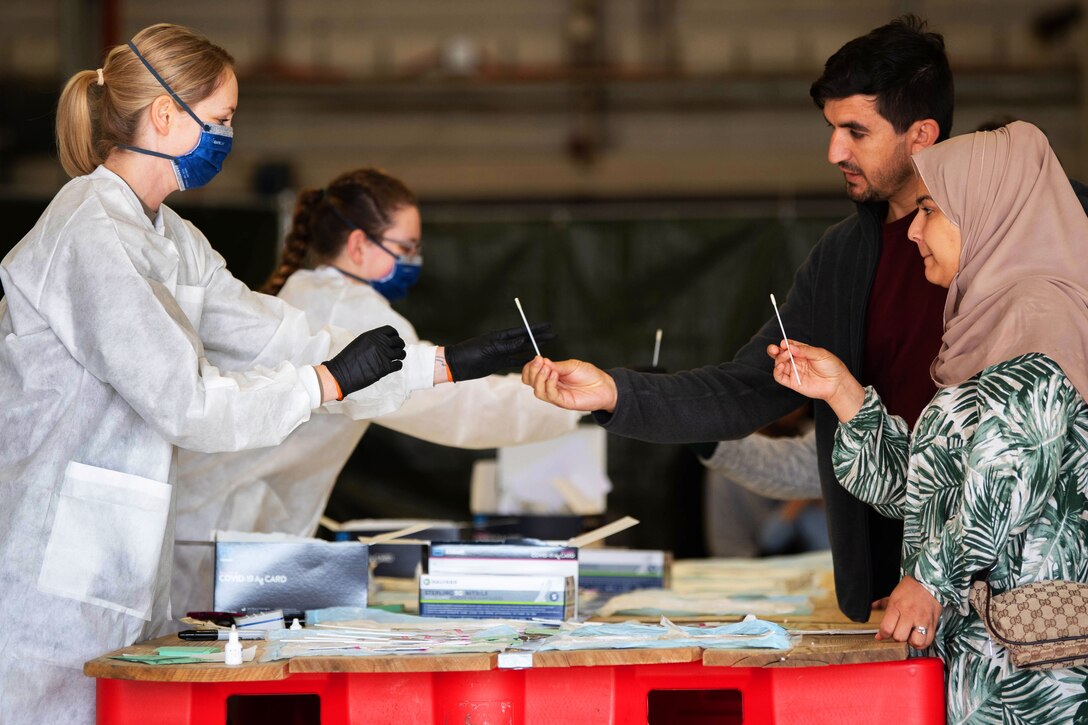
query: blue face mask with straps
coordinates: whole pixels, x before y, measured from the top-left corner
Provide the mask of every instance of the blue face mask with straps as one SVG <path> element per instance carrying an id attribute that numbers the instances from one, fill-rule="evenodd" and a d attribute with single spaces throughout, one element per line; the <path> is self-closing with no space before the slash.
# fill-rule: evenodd
<path id="1" fill-rule="evenodd" d="M 381 237 L 374 239 L 345 216 L 325 194 L 322 189 L 322 195 L 329 207 L 342 223 L 352 229 L 362 231 L 364 235 L 380 249 L 394 258 L 395 262 L 392 270 L 383 279 L 367 280 L 337 267 L 335 268 L 346 276 L 369 285 L 391 302 L 405 298 L 410 287 L 415 284 L 421 274 L 422 258 L 421 254 L 399 255 L 386 248 L 382 242 L 387 241 L 405 244 L 396 240 L 387 240 Z"/>
<path id="2" fill-rule="evenodd" d="M 204 123 L 170 87 L 141 54 L 133 43 L 127 43 L 137 57 L 174 100 L 200 127 L 200 137 L 195 147 L 189 152 L 180 156 L 174 156 L 123 144 L 118 146 L 127 150 L 170 160 L 177 179 L 179 190 L 195 189 L 205 185 L 221 170 L 224 161 L 232 147 L 233 128 L 223 125 Z"/>
<path id="3" fill-rule="evenodd" d="M 371 286 L 390 301 L 396 301 L 406 297 L 411 286 L 415 284 L 421 274 L 422 259 L 421 255 L 399 255 L 387 249 L 379 239 L 377 246 L 395 259 L 394 267 L 387 276 L 382 279 L 370 281 Z"/>

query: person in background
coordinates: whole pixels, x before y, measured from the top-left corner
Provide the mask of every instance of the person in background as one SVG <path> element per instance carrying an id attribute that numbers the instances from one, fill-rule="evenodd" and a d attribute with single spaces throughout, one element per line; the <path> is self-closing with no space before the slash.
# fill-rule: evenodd
<path id="1" fill-rule="evenodd" d="M 402 182 L 377 169 L 365 168 L 340 174 L 324 188 L 300 192 L 281 263 L 263 289 L 305 312 L 312 328 L 333 325 L 353 330 L 389 324 L 410 344 L 419 342 L 415 328 L 389 304 L 406 296 L 421 271 L 423 246 L 417 198 Z M 223 454 L 180 451 L 177 539 L 206 541 L 216 529 L 314 535 L 340 472 L 372 421 L 317 415 L 274 448 Z M 418 393 L 396 411 L 373 421 L 396 431 L 442 445 L 466 448 L 492 448 L 548 439 L 575 430 L 580 415 L 538 401 L 516 375 L 491 376 Z M 178 545 L 175 550 L 172 604 L 176 612 L 211 609 L 214 568 L 214 554 L 208 546 Z"/>
<path id="2" fill-rule="evenodd" d="M 0 723 L 94 723 L 95 683 L 82 675 L 83 662 L 164 630 L 169 612 L 176 446 L 210 452 L 277 444 L 321 406 L 359 418 L 393 411 L 416 389 L 431 387 L 455 361 L 439 347 L 405 344 L 391 326 L 355 335 L 333 327 L 312 332 L 304 314 L 276 298 L 252 292 L 232 276 L 202 233 L 162 203 L 172 192 L 204 186 L 217 174 L 231 147 L 238 89 L 230 54 L 185 27 L 163 24 L 147 28 L 109 52 L 101 69 L 78 72 L 67 83 L 59 101 L 56 130 L 60 159 L 71 180 L 59 191 L 33 228 L 0 263 L 0 398 L 0 617 L 13 625 L 0 629 Z M 526 340 L 501 342 L 502 365 L 532 357 Z M 479 344 L 465 355 L 472 372 L 484 372 L 486 353 Z"/>
<path id="3" fill-rule="evenodd" d="M 826 549 L 828 544 L 816 459 L 815 436 L 810 416 L 811 406 L 806 405 L 750 436 L 733 441 L 724 441 L 696 447 L 700 460 L 707 469 L 704 502 L 709 549 L 714 556 L 752 556 Z"/>
<path id="4" fill-rule="evenodd" d="M 845 488 L 882 513 L 905 521 L 902 579 L 889 598 L 877 637 L 906 641 L 919 650 L 934 646 L 948 668 L 948 722 L 1083 722 L 1088 667 L 1021 671 L 1012 666 L 1003 647 L 989 638 L 982 622 L 967 601 L 972 579 L 985 576 L 997 593 L 1037 581 L 1061 579 L 1088 583 L 1088 494 L 1084 486 L 1088 471 L 1088 272 L 1083 259 L 1088 243 L 1088 221 L 1043 133 L 1029 123 L 1015 122 L 997 130 L 958 137 L 916 154 L 918 215 L 909 230 L 931 282 L 947 290 L 941 348 L 928 368 L 939 388 L 912 432 L 901 418 L 890 414 L 877 390 L 861 384 L 832 352 L 790 341 L 800 383 L 794 378 L 788 354 L 779 344 L 768 346 L 779 384 L 827 402 L 840 420 L 832 452 L 837 477 Z"/>

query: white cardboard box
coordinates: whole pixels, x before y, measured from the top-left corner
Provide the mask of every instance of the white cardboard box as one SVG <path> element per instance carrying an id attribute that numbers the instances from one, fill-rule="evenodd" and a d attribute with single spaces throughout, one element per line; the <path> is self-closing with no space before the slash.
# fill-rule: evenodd
<path id="1" fill-rule="evenodd" d="M 569 576 L 534 576 L 511 574 L 425 574 L 420 577 L 419 612 L 421 616 L 480 619 L 496 618 L 503 619 L 548 619 L 564 621 L 575 615 L 576 590 L 573 578 Z"/>

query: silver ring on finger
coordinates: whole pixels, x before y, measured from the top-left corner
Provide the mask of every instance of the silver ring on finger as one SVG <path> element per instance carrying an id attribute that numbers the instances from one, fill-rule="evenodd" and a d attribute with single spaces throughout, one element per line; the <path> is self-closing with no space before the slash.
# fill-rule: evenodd
<path id="1" fill-rule="evenodd" d="M 912 628 L 924 637 L 928 635 L 928 628 L 921 625 L 919 625 Z"/>

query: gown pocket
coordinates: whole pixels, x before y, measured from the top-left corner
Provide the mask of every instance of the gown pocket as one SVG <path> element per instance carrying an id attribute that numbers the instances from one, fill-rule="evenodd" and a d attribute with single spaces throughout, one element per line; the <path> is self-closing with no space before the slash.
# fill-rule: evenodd
<path id="1" fill-rule="evenodd" d="M 171 502 L 171 486 L 152 479 L 69 461 L 57 504 L 56 515 L 46 548 L 37 586 L 40 591 L 119 611 L 146 620 L 150 619 L 155 584 Z"/>

